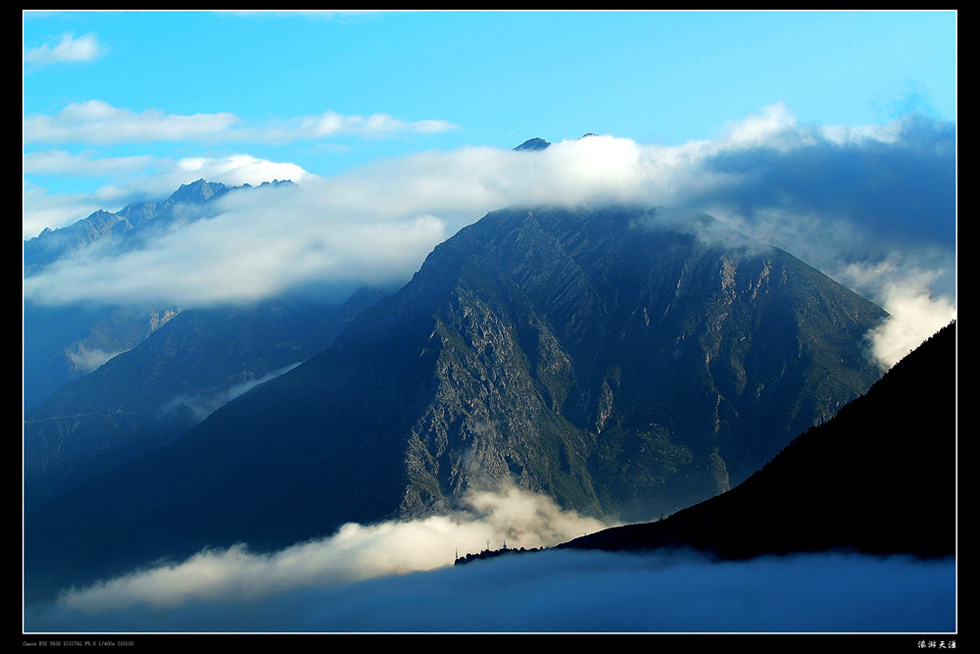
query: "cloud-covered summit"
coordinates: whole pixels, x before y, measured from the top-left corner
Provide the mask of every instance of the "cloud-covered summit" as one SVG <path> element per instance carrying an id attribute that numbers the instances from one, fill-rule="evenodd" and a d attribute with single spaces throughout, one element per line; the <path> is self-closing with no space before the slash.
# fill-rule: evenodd
<path id="1" fill-rule="evenodd" d="M 787 250 L 900 315 L 900 300 L 936 309 L 943 317 L 931 330 L 948 321 L 953 306 L 956 232 L 955 131 L 952 125 L 915 117 L 865 129 L 799 125 L 784 106 L 778 105 L 732 125 L 717 139 L 666 146 L 603 135 L 559 141 L 540 151 L 471 146 L 447 151 L 432 150 L 366 165 L 332 177 L 301 175 L 301 184 L 285 193 L 275 189 L 222 199 L 218 215 L 164 235 L 136 252 L 84 251 L 25 281 L 25 298 L 36 303 L 57 304 L 85 301 L 118 303 L 154 301 L 183 307 L 256 300 L 302 285 L 345 283 L 397 284 L 408 280 L 435 245 L 492 210 L 515 205 L 571 205 L 610 201 L 634 202 L 705 211 L 764 241 Z M 242 168 L 226 158 L 226 175 Z M 258 166 L 256 161 L 239 156 L 237 164 Z M 214 173 L 222 167 L 202 160 Z"/>

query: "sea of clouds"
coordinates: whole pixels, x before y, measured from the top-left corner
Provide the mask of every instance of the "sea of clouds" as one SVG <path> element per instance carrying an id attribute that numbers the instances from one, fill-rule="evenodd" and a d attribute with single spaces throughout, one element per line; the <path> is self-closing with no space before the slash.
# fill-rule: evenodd
<path id="1" fill-rule="evenodd" d="M 956 632 L 956 563 L 951 559 L 924 561 L 908 557 L 879 557 L 834 553 L 761 558 L 745 562 L 716 563 L 692 552 L 625 554 L 547 549 L 520 553 L 453 566 L 455 556 L 484 549 L 545 547 L 603 527 L 599 522 L 558 508 L 550 499 L 510 488 L 502 493 L 474 493 L 468 506 L 452 515 L 373 525 L 347 524 L 330 537 L 298 544 L 277 552 L 254 553 L 242 544 L 225 550 L 205 551 L 183 561 L 134 572 L 87 587 L 65 590 L 56 602 L 25 607 L 26 632 L 169 633 L 378 633 L 528 632 L 725 633 L 921 633 Z"/>

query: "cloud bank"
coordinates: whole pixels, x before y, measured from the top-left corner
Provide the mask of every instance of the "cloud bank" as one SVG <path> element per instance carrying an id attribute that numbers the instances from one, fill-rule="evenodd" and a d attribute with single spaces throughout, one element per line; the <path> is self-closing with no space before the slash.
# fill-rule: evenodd
<path id="1" fill-rule="evenodd" d="M 287 590 L 256 602 L 251 598 L 224 601 L 204 596 L 189 598 L 184 604 L 167 608 L 142 605 L 86 613 L 65 605 L 28 608 L 28 630 L 79 632 L 133 632 L 454 633 L 481 632 L 526 633 L 857 633 L 956 633 L 956 572 L 953 560 L 926 562 L 899 557 L 879 558 L 837 554 L 791 556 L 736 563 L 710 563 L 692 554 L 629 555 L 592 552 L 544 551 L 472 563 L 465 566 L 389 576 L 338 586 L 316 585 Z"/>
<path id="2" fill-rule="evenodd" d="M 663 552 L 648 555 L 546 550 L 451 566 L 455 557 L 487 548 L 544 548 L 605 527 L 598 521 L 559 509 L 551 499 L 509 487 L 498 493 L 473 493 L 456 513 L 417 520 L 369 525 L 347 524 L 330 537 L 302 543 L 273 553 L 253 553 L 245 546 L 201 552 L 185 561 L 135 572 L 85 588 L 67 589 L 55 603 L 25 607 L 26 632 L 447 632 L 918 632 L 953 632 L 956 627 L 956 568 L 953 559 L 925 562 L 907 558 L 828 554 L 775 557 L 737 563 L 712 563 L 691 552 Z"/>
<path id="3" fill-rule="evenodd" d="M 372 525 L 346 524 L 330 537 L 301 543 L 272 554 L 252 553 L 244 544 L 220 551 L 204 551 L 180 563 L 138 572 L 82 589 L 64 591 L 58 604 L 73 611 L 99 613 L 145 605 L 155 609 L 172 609 L 203 600 L 211 602 L 262 602 L 273 596 L 301 588 L 331 588 L 363 580 L 451 566 L 456 556 L 490 547 L 536 548 L 552 545 L 608 526 L 600 521 L 561 509 L 549 498 L 512 487 L 499 492 L 473 492 L 463 499 L 463 506 L 453 513 L 416 520 Z"/>
<path id="4" fill-rule="evenodd" d="M 26 298 L 41 303 L 156 301 L 172 305 L 193 306 L 260 299 L 296 286 L 323 283 L 404 283 L 435 245 L 492 210 L 514 205 L 573 205 L 606 201 L 626 201 L 705 211 L 768 243 L 781 247 L 883 305 L 897 321 L 914 315 L 930 317 L 920 331 L 923 339 L 954 316 L 955 302 L 956 191 L 954 126 L 912 117 L 881 126 L 846 128 L 799 125 L 785 107 L 775 105 L 760 114 L 730 125 L 717 139 L 674 146 L 644 145 L 623 137 L 593 136 L 559 142 L 542 151 L 514 151 L 481 146 L 429 152 L 379 162 L 325 179 L 295 169 L 303 184 L 291 191 L 225 197 L 217 216 L 166 234 L 139 250 L 120 253 L 102 249 L 82 251 L 24 282 Z M 242 156 L 223 160 L 183 160 L 176 168 L 190 179 L 239 170 L 271 170 L 271 164 Z M 345 119 L 323 117 L 288 128 L 313 134 L 344 128 Z M 172 128 L 192 131 L 213 121 L 229 127 L 232 117 L 214 115 L 173 120 Z M 90 104 L 75 111 L 117 114 L 111 107 Z M 357 119 L 346 128 L 370 130 L 371 119 Z M 38 157 L 31 165 L 55 165 L 57 160 Z M 881 336 L 908 332 L 908 327 L 896 327 Z M 128 116 L 136 126 L 150 117 Z M 169 122 L 153 117 L 159 129 Z M 377 130 L 392 123 L 379 119 Z"/>

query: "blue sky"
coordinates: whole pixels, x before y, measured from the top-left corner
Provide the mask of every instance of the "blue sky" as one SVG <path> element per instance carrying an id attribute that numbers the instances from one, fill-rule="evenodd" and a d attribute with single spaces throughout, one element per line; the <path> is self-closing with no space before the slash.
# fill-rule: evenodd
<path id="1" fill-rule="evenodd" d="M 241 12 L 23 12 L 24 238 L 69 224 L 102 209 L 116 212 L 133 201 L 166 199 L 179 186 L 201 178 L 232 185 L 290 178 L 302 189 L 237 204 L 229 197 L 217 216 L 166 235 L 136 252 L 84 251 L 25 281 L 25 299 L 52 304 L 92 301 L 186 307 L 257 299 L 310 283 L 401 283 L 409 279 L 432 247 L 490 211 L 518 204 L 567 204 L 616 199 L 703 210 L 761 239 L 785 249 L 898 314 L 899 302 L 949 318 L 955 303 L 957 14 L 953 11 L 759 12 Z M 534 136 L 555 144 L 543 153 L 514 153 L 513 147 Z"/>
<path id="2" fill-rule="evenodd" d="M 231 114 L 235 132 L 213 140 L 173 134 L 171 141 L 103 143 L 68 135 L 39 143 L 28 129 L 25 152 L 91 152 L 93 158 L 218 156 L 245 153 L 264 160 L 294 163 L 317 175 L 330 175 L 377 158 L 466 145 L 512 147 L 535 135 L 554 142 L 592 132 L 650 143 L 678 144 L 718 136 L 727 124 L 782 102 L 800 123 L 855 126 L 885 122 L 911 108 L 955 122 L 956 13 L 948 12 L 393 12 L 356 14 L 168 12 L 25 12 L 24 17 L 24 115 L 56 116 L 72 103 L 100 101 L 121 112 L 178 117 Z M 327 113 L 365 117 L 382 113 L 405 123 L 403 129 L 382 133 L 339 133 L 272 143 L 245 131 Z M 89 190 L 115 181 L 109 174 L 93 178 L 76 173 L 42 174 L 27 170 L 26 179 L 52 192 Z M 92 46 L 75 59 L 52 56 L 65 38 Z M 421 121 L 440 121 L 428 131 L 415 131 Z"/>

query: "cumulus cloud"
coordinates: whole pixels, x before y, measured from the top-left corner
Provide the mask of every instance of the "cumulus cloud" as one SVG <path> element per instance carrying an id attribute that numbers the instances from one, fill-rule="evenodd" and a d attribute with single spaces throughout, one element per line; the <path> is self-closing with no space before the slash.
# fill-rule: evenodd
<path id="1" fill-rule="evenodd" d="M 375 163 L 329 178 L 305 177 L 301 187 L 288 193 L 227 197 L 218 216 L 166 235 L 141 250 L 123 253 L 83 252 L 28 280 L 27 297 L 42 302 L 158 300 L 185 306 L 260 298 L 298 284 L 340 281 L 395 283 L 407 281 L 433 246 L 490 211 L 512 205 L 574 205 L 613 199 L 708 212 L 755 237 L 785 249 L 843 282 L 856 263 L 866 267 L 901 254 L 901 262 L 885 270 L 896 288 L 901 278 L 921 280 L 922 271 L 934 274 L 925 291 L 942 306 L 955 304 L 952 268 L 955 264 L 955 128 L 914 116 L 885 125 L 851 128 L 802 125 L 780 104 L 729 127 L 717 139 L 670 146 L 641 144 L 629 139 L 602 135 L 561 141 L 542 151 L 517 151 L 486 147 L 465 147 L 446 152 L 430 151 Z M 272 173 L 270 163 L 244 157 L 182 161 L 171 170 L 185 169 L 193 178 L 244 171 Z M 878 282 L 855 288 L 880 304 L 898 297 L 890 287 Z M 323 119 L 310 130 L 331 130 Z M 293 178 L 290 172 L 280 169 L 274 177 Z M 916 314 L 896 312 L 895 321 Z"/>
<path id="2" fill-rule="evenodd" d="M 65 33 L 60 36 L 58 42 L 54 44 L 48 43 L 26 51 L 24 55 L 24 61 L 31 64 L 43 65 L 66 62 L 90 61 L 98 58 L 104 54 L 105 50 L 94 34 L 87 34 L 77 37 L 72 33 Z"/>

